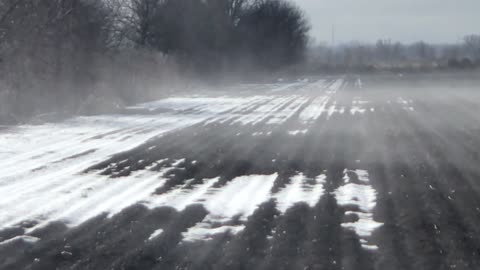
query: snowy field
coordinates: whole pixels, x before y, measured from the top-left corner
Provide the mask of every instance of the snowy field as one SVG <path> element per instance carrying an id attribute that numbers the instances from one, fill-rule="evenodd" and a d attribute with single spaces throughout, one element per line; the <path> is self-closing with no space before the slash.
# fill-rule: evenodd
<path id="1" fill-rule="evenodd" d="M 480 192 L 479 143 L 480 119 L 474 108 L 480 104 L 479 95 L 466 86 L 438 88 L 439 82 L 424 81 L 415 84 L 393 76 L 390 87 L 385 86 L 386 78 L 355 76 L 304 79 L 289 83 L 238 85 L 217 95 L 180 96 L 132 106 L 122 114 L 72 118 L 62 122 L 8 128 L 0 132 L 0 269 L 444 269 L 480 269 Z"/>

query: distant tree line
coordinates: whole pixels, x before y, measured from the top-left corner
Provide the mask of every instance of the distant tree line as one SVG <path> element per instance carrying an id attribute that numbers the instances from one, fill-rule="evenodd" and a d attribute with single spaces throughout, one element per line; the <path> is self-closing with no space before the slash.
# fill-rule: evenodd
<path id="1" fill-rule="evenodd" d="M 389 40 L 379 40 L 374 44 L 369 44 L 354 42 L 338 46 L 334 48 L 326 45 L 318 45 L 311 48 L 309 55 L 309 60 L 310 64 L 324 70 L 328 70 L 341 69 L 346 70 L 350 69 L 372 71 L 380 69 L 405 70 L 418 70 L 451 69 L 464 70 L 473 69 L 480 66 L 480 35 L 471 35 L 464 37 L 463 41 L 456 44 L 431 44 L 421 41 L 410 44 L 406 44 Z"/>
<path id="2" fill-rule="evenodd" d="M 307 47 L 309 26 L 301 10 L 287 0 L 66 0 L 1 0 L 0 5 L 0 123 L 5 116 L 33 115 L 53 109 L 73 111 L 92 111 L 89 102 L 96 108 L 112 106 L 112 101 L 104 105 L 107 95 L 119 98 L 115 103 L 138 100 L 140 93 L 145 89 L 158 92 L 159 85 L 167 85 L 183 73 L 209 75 L 229 70 L 238 72 L 251 69 L 276 70 L 302 60 Z"/>

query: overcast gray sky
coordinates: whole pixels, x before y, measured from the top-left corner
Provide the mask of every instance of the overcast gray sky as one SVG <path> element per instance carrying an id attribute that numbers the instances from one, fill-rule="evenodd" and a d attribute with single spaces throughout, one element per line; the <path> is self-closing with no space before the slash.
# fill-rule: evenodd
<path id="1" fill-rule="evenodd" d="M 312 26 L 312 35 L 317 42 L 330 42 L 332 24 L 335 24 L 337 42 L 346 42 L 355 40 L 365 42 L 374 42 L 381 38 L 389 38 L 393 41 L 410 42 L 421 40 L 437 43 L 453 43 L 466 34 L 480 33 L 480 0 L 292 0 L 301 7 L 309 18 Z"/>

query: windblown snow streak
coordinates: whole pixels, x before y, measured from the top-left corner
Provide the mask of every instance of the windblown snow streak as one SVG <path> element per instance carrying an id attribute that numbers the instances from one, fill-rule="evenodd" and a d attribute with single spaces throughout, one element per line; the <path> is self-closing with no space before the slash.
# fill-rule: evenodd
<path id="1" fill-rule="evenodd" d="M 301 173 L 291 177 L 289 184 L 278 192 L 274 197 L 276 200 L 278 205 L 278 209 L 283 213 L 292 206 L 297 203 L 303 202 L 307 203 L 310 207 L 314 207 L 315 205 L 320 199 L 324 192 L 323 184 L 325 183 L 326 175 L 320 175 L 314 179 L 310 179 L 306 177 Z"/>
<path id="2" fill-rule="evenodd" d="M 240 221 L 245 221 L 255 210 L 260 204 L 268 200 L 270 196 L 270 191 L 274 181 L 277 177 L 277 173 L 272 175 L 255 175 L 238 177 L 234 179 L 225 186 L 220 188 L 210 188 L 203 198 L 199 199 L 200 202 L 204 201 L 204 204 L 209 214 L 204 220 L 193 227 L 183 234 L 185 241 L 190 241 L 207 240 L 209 236 L 230 231 L 232 233 L 237 233 L 244 229 L 244 225 L 240 224 L 234 225 L 228 225 L 229 221 L 231 223 L 236 216 Z"/>
<path id="3" fill-rule="evenodd" d="M 376 192 L 369 184 L 368 172 L 361 170 L 346 170 L 344 172 L 344 185 L 340 186 L 334 193 L 339 205 L 353 209 L 346 212 L 345 215 L 354 215 L 359 220 L 352 222 L 347 222 L 342 224 L 343 227 L 353 230 L 361 237 L 362 246 L 367 249 L 374 250 L 378 249 L 378 246 L 369 244 L 368 239 L 374 230 L 380 227 L 383 223 L 376 222 L 373 218 L 373 214 L 372 212 L 376 205 Z M 356 178 L 356 181 L 355 181 L 351 178 Z"/>

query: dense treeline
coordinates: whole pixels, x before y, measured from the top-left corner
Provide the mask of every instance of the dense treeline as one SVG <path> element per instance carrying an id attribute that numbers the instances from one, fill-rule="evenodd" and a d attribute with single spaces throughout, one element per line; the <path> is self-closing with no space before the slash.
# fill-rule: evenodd
<path id="1" fill-rule="evenodd" d="M 62 110 L 72 112 L 91 112 L 95 109 L 116 106 L 123 102 L 136 101 L 141 96 L 155 95 L 178 83 L 185 74 L 206 76 L 228 71 L 237 73 L 251 69 L 273 70 L 285 67 L 301 60 L 306 49 L 309 26 L 302 13 L 296 6 L 286 0 L 60 0 L 1 0 L 0 5 L 0 122 L 26 115 L 34 115 L 52 110 Z"/>
<path id="2" fill-rule="evenodd" d="M 91 91 L 84 82 L 90 81 L 96 76 L 91 68 L 95 59 L 95 54 L 103 53 L 107 47 L 107 35 L 108 16 L 106 10 L 85 1 L 74 1 L 6 0 L 1 2 L 0 32 L 0 51 L 1 67 L 0 80 L 1 110 L 5 113 L 9 112 L 18 115 L 22 113 L 31 114 L 38 108 L 46 109 L 53 104 L 69 106 L 68 99 L 76 99 Z"/>
<path id="3" fill-rule="evenodd" d="M 236 65 L 238 60 L 247 58 L 250 64 L 270 68 L 276 68 L 291 64 L 299 60 L 306 49 L 309 26 L 300 10 L 289 2 L 281 0 L 259 0 L 253 1 L 237 0 L 134 0 L 131 3 L 132 16 L 126 25 L 133 21 L 133 31 L 129 33 L 130 39 L 138 45 L 155 49 L 167 55 L 173 54 L 191 63 L 216 68 L 220 65 Z"/>

